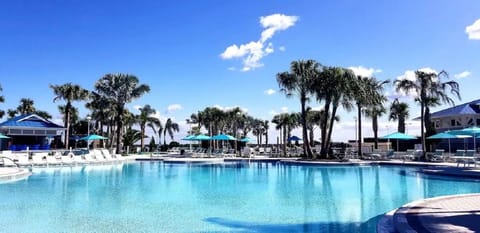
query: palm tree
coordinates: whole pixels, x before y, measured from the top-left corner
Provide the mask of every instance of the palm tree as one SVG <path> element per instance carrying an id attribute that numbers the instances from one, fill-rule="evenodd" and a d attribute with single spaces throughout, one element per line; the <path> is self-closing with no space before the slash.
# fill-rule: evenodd
<path id="1" fill-rule="evenodd" d="M 23 115 L 24 114 L 29 114 L 37 112 L 34 106 L 34 102 L 32 99 L 28 98 L 22 98 L 20 101 L 20 105 L 18 106 L 16 110 L 19 114 Z"/>
<path id="2" fill-rule="evenodd" d="M 450 104 L 454 104 L 453 99 L 447 94 L 448 88 L 450 91 L 450 93 L 460 99 L 459 85 L 456 81 L 450 81 L 442 82 L 441 78 L 448 78 L 447 72 L 443 71 L 439 73 L 429 73 L 418 70 L 415 73 L 415 80 L 411 80 L 405 79 L 395 81 L 396 91 L 404 90 L 407 94 L 414 91 L 418 95 L 415 99 L 416 102 L 420 103 L 421 111 L 421 135 L 422 149 L 424 156 L 426 151 L 425 134 L 425 127 L 424 123 L 425 119 L 425 110 L 428 101 L 432 98 L 436 98 L 444 103 Z"/>
<path id="3" fill-rule="evenodd" d="M 78 101 L 87 99 L 89 95 L 89 91 L 84 89 L 78 85 L 70 83 L 68 83 L 61 85 L 50 85 L 50 87 L 53 91 L 55 95 L 53 101 L 65 99 L 66 103 L 65 108 L 64 122 L 66 130 L 65 131 L 65 148 L 69 149 L 69 142 L 68 144 L 69 139 L 70 119 L 72 105 L 72 101 Z"/>
<path id="4" fill-rule="evenodd" d="M 156 113 L 155 109 L 151 108 L 151 106 L 147 104 L 143 107 L 139 109 L 141 113 L 137 116 L 140 127 L 140 131 L 142 136 L 141 141 L 141 148 L 143 151 L 144 146 L 145 130 L 147 124 L 153 125 L 157 125 L 161 123 L 160 122 L 158 118 L 151 116 Z"/>
<path id="5" fill-rule="evenodd" d="M 319 126 L 319 122 L 321 122 L 321 118 L 325 118 L 325 111 L 323 110 L 319 111 L 313 110 L 310 109 L 312 108 L 308 108 L 307 111 L 307 128 L 309 132 L 309 141 L 312 148 L 315 145 L 314 140 L 314 131 L 316 126 Z"/>
<path id="6" fill-rule="evenodd" d="M 390 109 L 389 120 L 393 120 L 394 121 L 398 120 L 398 124 L 397 131 L 403 133 L 405 133 L 405 124 L 406 120 L 409 116 L 409 105 L 403 102 L 399 102 L 398 98 L 396 98 L 392 103 L 390 107 Z"/>
<path id="7" fill-rule="evenodd" d="M 383 86 L 389 82 L 389 80 L 379 81 L 372 77 L 367 77 L 357 76 L 357 82 L 355 95 L 355 99 L 357 107 L 358 127 L 358 156 L 361 157 L 362 155 L 362 111 L 372 118 L 372 127 L 374 132 L 375 142 L 375 148 L 379 147 L 378 146 L 378 117 L 385 113 L 383 105 L 387 98 L 383 94 Z"/>
<path id="8" fill-rule="evenodd" d="M 356 79 L 352 71 L 341 67 L 326 67 L 320 74 L 318 79 L 316 79 L 314 85 L 316 97 L 318 101 L 323 101 L 325 114 L 320 123 L 321 129 L 321 150 L 320 154 L 322 158 L 328 158 L 328 152 L 330 151 L 331 143 L 331 137 L 333 130 L 334 123 L 337 118 L 336 114 L 339 107 L 342 107 L 348 111 L 352 109 L 352 102 L 355 92 L 358 91 Z"/>
<path id="9" fill-rule="evenodd" d="M 165 124 L 164 130 L 163 133 L 164 141 L 164 145 L 166 145 L 166 137 L 167 131 L 172 141 L 174 140 L 174 132 L 179 132 L 179 125 L 172 120 L 171 118 L 168 118 Z"/>
<path id="10" fill-rule="evenodd" d="M 116 149 L 117 153 L 121 153 L 121 134 L 123 126 L 122 116 L 125 108 L 125 105 L 135 99 L 140 98 L 144 94 L 150 91 L 150 86 L 143 84 L 139 84 L 139 80 L 135 75 L 117 73 L 115 74 L 107 74 L 100 79 L 96 82 L 95 87 L 98 93 L 108 99 L 114 106 L 116 112 L 115 116 L 116 130 Z"/>
<path id="11" fill-rule="evenodd" d="M 307 134 L 306 111 L 306 105 L 313 91 L 312 87 L 314 79 L 318 77 L 319 72 L 320 64 L 314 60 L 307 60 L 305 61 L 302 60 L 298 61 L 292 61 L 290 68 L 290 72 L 283 72 L 277 74 L 277 81 L 282 90 L 286 95 L 288 97 L 295 95 L 299 96 L 301 107 L 301 112 L 300 116 L 302 128 L 302 132 L 304 143 L 303 142 L 304 152 L 308 158 L 313 158 L 313 156 L 308 139 Z"/>
<path id="12" fill-rule="evenodd" d="M 0 110 L 0 119 L 3 118 L 4 114 L 5 116 L 5 112 L 4 110 Z M 3 95 L 0 95 L 0 103 L 4 103 L 5 100 Z M 0 84 L 0 92 L 4 90 L 2 88 Z"/>

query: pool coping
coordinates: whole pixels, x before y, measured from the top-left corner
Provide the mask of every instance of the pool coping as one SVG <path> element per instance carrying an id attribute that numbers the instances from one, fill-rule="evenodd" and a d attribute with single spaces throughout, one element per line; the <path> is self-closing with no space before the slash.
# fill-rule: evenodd
<path id="1" fill-rule="evenodd" d="M 13 182 L 24 179 L 28 178 L 31 174 L 31 172 L 27 169 L 20 168 L 16 167 L 0 167 L 0 184 L 3 183 Z"/>
<path id="2" fill-rule="evenodd" d="M 426 206 L 430 203 L 441 201 L 447 202 L 453 199 L 458 199 L 466 197 L 471 197 L 480 196 L 480 193 L 472 193 L 468 194 L 461 194 L 441 196 L 424 199 L 411 202 L 404 205 L 397 209 L 391 211 L 385 214 L 383 218 L 377 223 L 377 232 L 382 232 L 386 233 L 395 232 L 418 232 L 419 228 L 424 230 L 422 224 L 409 221 L 409 215 L 413 208 L 418 208 L 422 206 Z M 442 225 L 448 225 L 448 222 L 443 222 Z M 420 218 L 415 220 L 421 222 Z"/>

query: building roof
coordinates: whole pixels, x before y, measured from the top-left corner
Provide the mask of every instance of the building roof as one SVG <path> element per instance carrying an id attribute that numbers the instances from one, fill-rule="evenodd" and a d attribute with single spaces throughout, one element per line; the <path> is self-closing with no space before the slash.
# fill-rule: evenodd
<path id="1" fill-rule="evenodd" d="M 466 115 L 480 114 L 480 99 L 478 99 L 473 101 L 459 105 L 439 111 L 432 113 L 431 114 L 431 118 L 439 118 L 451 116 Z"/>
<path id="2" fill-rule="evenodd" d="M 0 128 L 44 128 L 59 129 L 63 129 L 64 127 L 50 121 L 39 116 L 35 114 L 24 114 L 26 115 L 21 115 L 7 120 L 7 121 L 0 123 Z"/>

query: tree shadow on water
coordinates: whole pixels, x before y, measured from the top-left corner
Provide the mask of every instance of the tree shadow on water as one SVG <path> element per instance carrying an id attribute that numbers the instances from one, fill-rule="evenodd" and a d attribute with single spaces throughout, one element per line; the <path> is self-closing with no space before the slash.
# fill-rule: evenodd
<path id="1" fill-rule="evenodd" d="M 378 221 L 383 215 L 378 215 L 364 222 L 315 222 L 299 224 L 273 224 L 257 222 L 252 222 L 235 220 L 218 217 L 210 217 L 203 220 L 207 222 L 229 228 L 228 232 L 255 232 L 260 233 L 283 232 L 336 232 L 376 232 L 376 225 Z M 217 231 L 221 233 L 226 231 Z"/>

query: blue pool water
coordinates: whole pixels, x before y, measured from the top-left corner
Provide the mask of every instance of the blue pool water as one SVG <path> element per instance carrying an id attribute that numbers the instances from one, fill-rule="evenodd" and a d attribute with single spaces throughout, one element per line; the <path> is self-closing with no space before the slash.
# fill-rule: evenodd
<path id="1" fill-rule="evenodd" d="M 159 162 L 139 162 L 121 165 L 102 165 L 81 167 L 45 168 L 32 169 L 34 174 L 29 179 L 0 185 L 0 232 L 374 232 L 377 220 L 384 213 L 411 201 L 441 195 L 480 192 L 480 183 L 475 181 L 423 175 L 414 168 L 390 166 L 307 166 L 266 163 L 233 163 L 204 165 L 170 164 Z"/>

